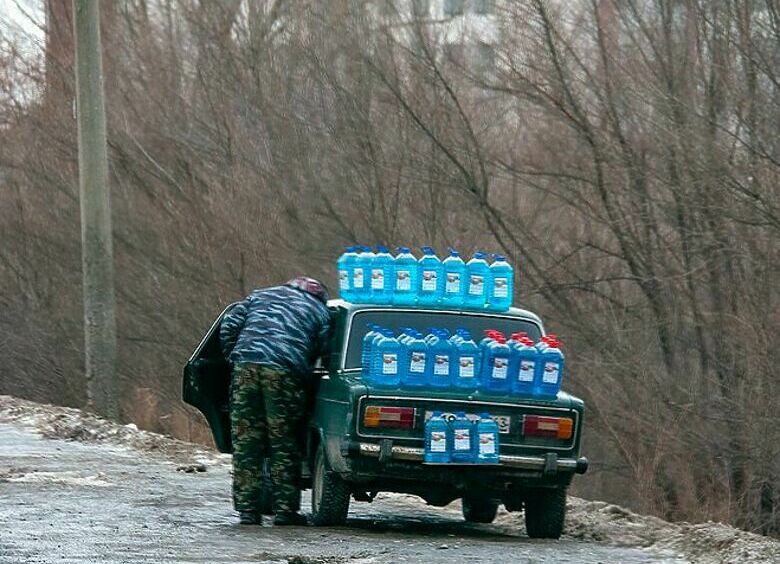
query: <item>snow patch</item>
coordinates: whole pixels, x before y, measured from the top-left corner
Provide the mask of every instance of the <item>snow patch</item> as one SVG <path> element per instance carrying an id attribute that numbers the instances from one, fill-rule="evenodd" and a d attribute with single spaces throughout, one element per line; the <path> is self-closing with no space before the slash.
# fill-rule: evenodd
<path id="1" fill-rule="evenodd" d="M 101 473 L 94 475 L 81 476 L 73 472 L 29 472 L 27 473 L 13 474 L 0 477 L 0 481 L 25 483 L 46 484 L 53 484 L 82 487 L 107 487 L 112 485 L 111 483 L 102 478 L 106 477 Z"/>

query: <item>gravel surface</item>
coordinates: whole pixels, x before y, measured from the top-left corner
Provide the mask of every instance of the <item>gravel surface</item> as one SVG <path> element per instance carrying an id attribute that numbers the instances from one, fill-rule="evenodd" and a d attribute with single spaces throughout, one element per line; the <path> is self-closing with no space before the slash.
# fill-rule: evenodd
<path id="1" fill-rule="evenodd" d="M 780 562 L 780 542 L 718 524 L 673 524 L 653 517 L 637 515 L 616 505 L 570 498 L 566 533 L 560 541 L 535 541 L 524 536 L 522 514 L 501 512 L 493 525 L 469 525 L 462 520 L 458 502 L 442 509 L 428 507 L 420 500 L 410 496 L 383 494 L 372 504 L 353 502 L 348 525 L 341 528 L 283 528 L 239 526 L 230 506 L 229 457 L 199 446 L 103 420 L 78 410 L 47 406 L 0 395 L 0 543 L 0 563 L 239 562 L 272 562 L 337 564 L 351 562 L 449 562 L 454 558 L 466 562 L 639 562 L 755 563 Z"/>

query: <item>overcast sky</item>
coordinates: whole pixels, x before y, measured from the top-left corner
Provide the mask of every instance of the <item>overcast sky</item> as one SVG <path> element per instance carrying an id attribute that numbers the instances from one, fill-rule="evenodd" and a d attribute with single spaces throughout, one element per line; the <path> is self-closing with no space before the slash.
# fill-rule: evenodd
<path id="1" fill-rule="evenodd" d="M 0 35 L 20 40 L 25 48 L 41 48 L 43 35 L 42 27 L 44 22 L 43 0 L 0 0 Z"/>

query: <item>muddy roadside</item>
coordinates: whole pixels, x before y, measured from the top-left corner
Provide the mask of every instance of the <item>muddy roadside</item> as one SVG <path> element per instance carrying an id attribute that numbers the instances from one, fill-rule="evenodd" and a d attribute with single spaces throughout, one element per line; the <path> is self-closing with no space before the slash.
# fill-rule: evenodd
<path id="1" fill-rule="evenodd" d="M 654 517 L 637 514 L 616 505 L 570 497 L 565 538 L 597 543 L 610 546 L 642 549 L 682 555 L 687 561 L 706 564 L 739 562 L 749 564 L 780 562 L 780 543 L 775 540 L 738 530 L 720 523 L 670 523 Z M 118 425 L 76 409 L 39 404 L 0 395 L 0 423 L 8 423 L 32 429 L 43 437 L 85 443 L 102 444 L 113 447 L 136 450 L 170 463 L 180 473 L 224 472 L 231 458 L 199 445 L 195 445 L 138 429 L 133 425 Z M 522 515 L 501 510 L 495 525 L 516 532 L 522 528 Z M 395 505 L 415 507 L 423 502 L 408 496 L 386 494 Z M 460 515 L 460 505 L 456 503 L 445 509 L 445 513 L 454 517 Z M 4 479 L 15 479 L 7 474 Z"/>

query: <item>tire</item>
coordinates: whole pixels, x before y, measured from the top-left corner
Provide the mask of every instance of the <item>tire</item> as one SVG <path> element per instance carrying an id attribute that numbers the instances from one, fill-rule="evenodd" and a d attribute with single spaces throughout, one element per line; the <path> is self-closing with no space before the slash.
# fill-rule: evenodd
<path id="1" fill-rule="evenodd" d="M 498 508 L 498 503 L 489 499 L 482 499 L 474 497 L 464 497 L 462 501 L 462 511 L 464 519 L 468 522 L 473 523 L 492 523 L 496 516 Z"/>
<path id="2" fill-rule="evenodd" d="M 539 489 L 530 493 L 524 500 L 526 531 L 530 538 L 558 539 L 563 532 L 566 510 L 566 487 L 551 489 Z"/>
<path id="3" fill-rule="evenodd" d="M 321 444 L 316 453 L 312 477 L 312 496 L 311 500 L 312 512 L 312 521 L 315 526 L 339 526 L 345 524 L 350 503 L 351 489 L 348 484 L 330 470 L 323 447 Z"/>
<path id="4" fill-rule="evenodd" d="M 273 515 L 273 500 L 272 487 L 270 475 L 270 458 L 264 458 L 262 463 L 261 472 L 261 490 L 258 511 L 263 515 Z"/>

